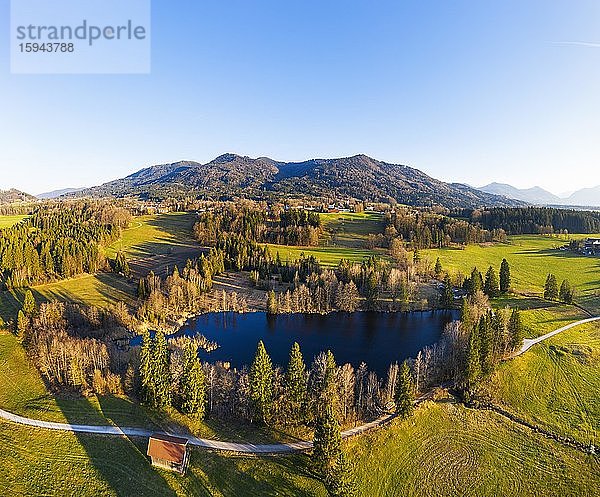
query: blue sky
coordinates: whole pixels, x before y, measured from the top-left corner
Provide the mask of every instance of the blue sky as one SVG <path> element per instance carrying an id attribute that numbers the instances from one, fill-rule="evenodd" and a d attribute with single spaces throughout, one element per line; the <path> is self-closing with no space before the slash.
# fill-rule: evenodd
<path id="1" fill-rule="evenodd" d="M 410 165 L 441 179 L 480 185 L 492 181 L 508 182 L 520 187 L 539 185 L 557 193 L 600 184 L 600 11 L 599 1 L 361 1 L 314 0 L 256 1 L 152 1 L 152 72 L 146 75 L 10 75 L 7 36 L 2 37 L 0 80 L 0 188 L 15 187 L 36 193 L 56 188 L 97 184 L 153 164 L 188 159 L 205 162 L 224 152 L 286 160 L 367 154 L 378 159 Z M 9 1 L 1 0 L 2 31 L 9 29 Z"/>

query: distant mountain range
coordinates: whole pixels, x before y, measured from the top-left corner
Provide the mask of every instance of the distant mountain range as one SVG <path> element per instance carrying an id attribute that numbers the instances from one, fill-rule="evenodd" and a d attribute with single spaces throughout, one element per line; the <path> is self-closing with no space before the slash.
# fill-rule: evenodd
<path id="1" fill-rule="evenodd" d="M 37 199 L 31 195 L 13 188 L 8 190 L 0 190 L 0 204 L 8 204 L 20 202 L 27 202 L 34 201 Z"/>
<path id="2" fill-rule="evenodd" d="M 55 199 L 63 195 L 71 193 L 75 193 L 80 191 L 84 188 L 65 188 L 63 189 L 50 191 L 36 195 L 37 198 L 43 200 L 51 199 Z"/>
<path id="3" fill-rule="evenodd" d="M 473 208 L 483 206 L 514 206 L 523 205 L 522 201 L 485 192 L 463 184 L 441 182 L 414 168 L 376 160 L 365 155 L 333 159 L 314 159 L 301 162 L 283 162 L 264 157 L 254 158 L 232 154 L 224 154 L 205 164 L 189 161 L 185 161 L 148 167 L 123 178 L 77 192 L 76 196 L 125 196 L 132 195 L 144 198 L 162 198 L 179 195 L 193 195 L 214 198 L 230 198 L 234 196 L 243 196 L 255 198 L 294 197 L 310 196 L 326 199 L 344 199 L 349 197 L 361 200 L 376 201 L 386 201 L 393 199 L 402 204 L 425 206 L 441 205 L 449 208 L 460 207 Z"/>
<path id="4" fill-rule="evenodd" d="M 562 198 L 537 186 L 529 189 L 519 189 L 507 184 L 497 183 L 493 183 L 479 188 L 480 191 L 492 194 L 501 195 L 513 199 L 536 205 L 555 205 L 596 207 L 600 206 L 600 186 L 593 188 L 588 188 L 577 191 L 568 197 Z"/>

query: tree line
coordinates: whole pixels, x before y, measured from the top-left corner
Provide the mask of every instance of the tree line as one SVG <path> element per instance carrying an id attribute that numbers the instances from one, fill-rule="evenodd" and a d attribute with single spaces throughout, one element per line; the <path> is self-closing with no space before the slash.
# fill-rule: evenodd
<path id="1" fill-rule="evenodd" d="M 480 209 L 470 211 L 466 210 L 456 211 L 454 215 L 468 218 L 471 223 L 477 224 L 486 230 L 503 229 L 509 235 L 530 234 L 581 233 L 600 233 L 600 213 L 596 212 L 542 207 L 526 207 L 524 208 L 502 208 Z"/>
<path id="2" fill-rule="evenodd" d="M 218 210 L 211 210 L 201 213 L 194 229 L 195 234 L 200 243 L 204 245 L 214 245 L 221 236 L 235 234 L 245 240 L 260 243 L 271 243 L 288 245 L 313 246 L 318 244 L 319 236 L 322 231 L 320 218 L 317 212 L 300 209 L 284 209 L 280 210 L 269 209 L 265 203 L 256 204 L 247 202 L 240 205 L 228 204 L 218 206 Z"/>
<path id="3" fill-rule="evenodd" d="M 0 231 L 0 285 L 6 289 L 25 287 L 75 276 L 84 273 L 94 273 L 107 267 L 107 261 L 103 254 L 102 247 L 115 241 L 120 235 L 121 228 L 127 225 L 130 216 L 126 210 L 94 202 L 75 202 L 66 207 L 62 205 L 44 204 L 36 207 L 32 215 L 14 226 Z"/>

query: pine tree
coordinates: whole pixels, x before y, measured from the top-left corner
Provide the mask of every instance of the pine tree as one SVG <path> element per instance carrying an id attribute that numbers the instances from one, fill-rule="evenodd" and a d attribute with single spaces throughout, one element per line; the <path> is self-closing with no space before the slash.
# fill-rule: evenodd
<path id="1" fill-rule="evenodd" d="M 500 268 L 500 290 L 502 293 L 506 293 L 509 291 L 511 282 L 510 266 L 507 260 L 503 258 Z"/>
<path id="2" fill-rule="evenodd" d="M 273 379 L 274 373 L 272 363 L 262 341 L 258 341 L 256 355 L 250 370 L 250 395 L 254 414 L 261 422 L 265 423 L 268 421 L 272 407 L 273 397 Z"/>
<path id="3" fill-rule="evenodd" d="M 404 361 L 398 373 L 395 387 L 394 398 L 396 405 L 396 411 L 401 417 L 406 418 L 412 414 L 414 407 L 414 390 L 413 383 L 409 367 L 407 361 Z"/>
<path id="4" fill-rule="evenodd" d="M 453 286 L 450 279 L 450 275 L 446 275 L 444 282 L 444 286 L 442 294 L 441 303 L 442 307 L 449 308 L 453 307 L 454 303 L 454 295 Z"/>
<path id="5" fill-rule="evenodd" d="M 509 322 L 508 327 L 508 331 L 510 339 L 510 346 L 512 350 L 516 350 L 522 346 L 524 334 L 524 330 L 521 318 L 520 311 L 516 309 L 512 313 Z"/>
<path id="6" fill-rule="evenodd" d="M 440 260 L 439 256 L 436 261 L 434 271 L 437 278 L 442 274 L 442 270 L 443 270 Z"/>
<path id="7" fill-rule="evenodd" d="M 35 300 L 31 290 L 28 289 L 25 293 L 22 308 L 23 311 L 26 316 L 31 317 L 35 314 L 36 305 Z"/>
<path id="8" fill-rule="evenodd" d="M 275 294 L 276 293 L 272 290 L 267 293 L 267 314 L 274 315 L 278 314 L 278 310 L 277 299 Z"/>
<path id="9" fill-rule="evenodd" d="M 334 412 L 333 406 L 329 404 L 321 408 L 322 413 L 317 419 L 315 426 L 313 450 L 313 458 L 315 466 L 318 472 L 325 477 L 333 467 L 341 451 L 341 436 L 340 427 Z"/>
<path id="10" fill-rule="evenodd" d="M 470 392 L 474 390 L 481 376 L 481 366 L 478 334 L 476 329 L 474 329 L 470 332 L 467 350 L 466 362 L 465 379 L 467 392 Z"/>
<path id="11" fill-rule="evenodd" d="M 146 299 L 148 295 L 147 293 L 146 286 L 146 282 L 144 278 L 140 278 L 138 282 L 137 295 L 139 299 L 144 300 Z"/>
<path id="12" fill-rule="evenodd" d="M 483 279 L 481 274 L 476 267 L 472 270 L 470 278 L 468 280 L 467 291 L 469 295 L 473 295 L 479 291 L 483 290 Z"/>
<path id="13" fill-rule="evenodd" d="M 559 297 L 559 292 L 556 277 L 552 274 L 548 274 L 545 284 L 544 291 L 544 298 L 548 300 L 555 300 Z"/>
<path id="14" fill-rule="evenodd" d="M 494 269 L 491 265 L 486 272 L 486 277 L 484 285 L 484 293 L 491 298 L 497 297 L 500 293 L 498 278 Z"/>
<path id="15" fill-rule="evenodd" d="M 357 484 L 354 466 L 342 450 L 325 477 L 325 486 L 330 496 L 335 497 L 351 497 L 357 494 Z"/>
<path id="16" fill-rule="evenodd" d="M 304 415 L 303 411 L 306 407 L 307 393 L 307 381 L 306 366 L 303 360 L 302 354 L 298 343 L 294 342 L 290 351 L 289 361 L 285 377 L 285 397 L 288 415 L 296 422 L 301 421 Z"/>
<path id="17" fill-rule="evenodd" d="M 479 350 L 481 367 L 481 371 L 484 376 L 491 373 L 493 367 L 492 358 L 492 345 L 491 328 L 490 324 L 491 318 L 489 314 L 481 317 L 478 325 L 479 343 Z"/>
<path id="18" fill-rule="evenodd" d="M 568 304 L 572 304 L 573 302 L 574 292 L 569 281 L 565 279 L 561 284 L 559 294 L 560 300 Z"/>
<path id="19" fill-rule="evenodd" d="M 146 402 L 150 403 L 152 406 L 155 402 L 155 395 L 156 397 L 154 378 L 154 342 L 151 337 L 149 332 L 146 328 L 142 334 L 142 342 L 140 352 L 140 376 L 142 391 L 142 395 Z"/>
<path id="20" fill-rule="evenodd" d="M 114 268 L 116 273 L 121 273 L 126 276 L 129 276 L 131 273 L 129 265 L 124 252 L 119 250 L 116 255 Z"/>
<path id="21" fill-rule="evenodd" d="M 19 341 L 23 343 L 27 342 L 27 339 L 31 322 L 30 318 L 22 311 L 24 310 L 19 310 L 17 315 L 16 330 L 16 334 Z"/>
<path id="22" fill-rule="evenodd" d="M 183 372 L 181 379 L 182 412 L 193 415 L 201 420 L 204 416 L 205 412 L 206 384 L 205 375 L 198 357 L 196 347 L 190 344 L 184 350 Z"/>
<path id="23" fill-rule="evenodd" d="M 169 364 L 169 352 L 164 332 L 157 330 L 154 341 L 155 342 L 154 349 L 153 362 L 155 390 L 155 394 L 154 403 L 155 407 L 166 407 L 171 405 L 171 378 Z"/>

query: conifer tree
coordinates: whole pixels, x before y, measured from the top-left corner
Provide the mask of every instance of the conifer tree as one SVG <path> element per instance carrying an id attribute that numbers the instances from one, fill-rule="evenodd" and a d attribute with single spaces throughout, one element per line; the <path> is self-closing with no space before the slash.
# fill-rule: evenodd
<path id="1" fill-rule="evenodd" d="M 478 334 L 476 329 L 473 329 L 470 333 L 467 349 L 466 364 L 465 379 L 467 392 L 469 393 L 474 390 L 481 376 L 481 367 L 479 343 Z"/>
<path id="2" fill-rule="evenodd" d="M 35 300 L 31 290 L 28 289 L 25 293 L 24 297 L 24 301 L 22 307 L 24 314 L 28 317 L 32 317 L 35 312 L 36 306 Z"/>
<path id="3" fill-rule="evenodd" d="M 343 451 L 341 451 L 325 478 L 325 486 L 330 496 L 335 497 L 351 497 L 357 494 L 357 485 L 354 466 Z"/>
<path id="4" fill-rule="evenodd" d="M 317 418 L 314 434 L 313 457 L 315 466 L 318 472 L 325 477 L 333 467 L 341 451 L 341 436 L 340 427 L 331 404 L 327 404 L 321 409 L 322 413 Z"/>
<path id="5" fill-rule="evenodd" d="M 461 312 L 461 318 L 460 318 L 462 325 L 463 329 L 470 332 L 475 323 L 474 324 L 471 315 L 471 311 L 468 300 L 464 297 L 462 301 Z"/>
<path id="6" fill-rule="evenodd" d="M 574 292 L 569 281 L 565 279 L 561 284 L 559 294 L 560 300 L 568 304 L 572 304 L 573 302 Z"/>
<path id="7" fill-rule="evenodd" d="M 206 384 L 204 372 L 197 353 L 196 347 L 189 343 L 184 352 L 183 371 L 181 378 L 182 410 L 185 414 L 190 414 L 200 419 L 204 417 L 205 412 Z"/>
<path id="8" fill-rule="evenodd" d="M 303 411 L 306 407 L 307 393 L 307 381 L 306 366 L 303 360 L 302 354 L 298 343 L 294 342 L 290 351 L 289 361 L 285 377 L 285 397 L 288 413 L 294 421 L 300 421 L 303 416 Z"/>
<path id="9" fill-rule="evenodd" d="M 154 374 L 154 342 L 151 337 L 149 332 L 146 328 L 142 333 L 142 342 L 140 350 L 140 376 L 143 398 L 149 403 L 154 405 L 156 393 L 155 394 Z"/>
<path id="10" fill-rule="evenodd" d="M 500 268 L 500 291 L 503 293 L 507 293 L 510 288 L 511 280 L 510 267 L 508 261 L 504 258 L 502 261 Z"/>
<path id="11" fill-rule="evenodd" d="M 123 251 L 119 250 L 116 255 L 115 262 L 115 272 L 119 273 L 123 273 L 125 276 L 129 276 L 131 273 L 130 269 L 129 264 Z"/>
<path id="12" fill-rule="evenodd" d="M 488 297 L 492 298 L 497 297 L 500 293 L 498 278 L 494 269 L 491 265 L 486 272 L 486 277 L 484 285 L 484 292 Z"/>
<path id="13" fill-rule="evenodd" d="M 24 310 L 19 310 L 17 315 L 16 330 L 16 334 L 19 341 L 23 343 L 27 342 L 27 339 L 31 322 L 30 318 L 22 311 Z"/>
<path id="14" fill-rule="evenodd" d="M 439 277 L 442 273 L 443 268 L 439 257 L 438 257 L 436 261 L 434 270 L 436 278 L 437 277 Z"/>
<path id="15" fill-rule="evenodd" d="M 479 349 L 481 368 L 482 374 L 486 375 L 491 373 L 493 367 L 492 360 L 492 343 L 490 322 L 492 317 L 489 314 L 481 317 L 478 325 L 479 345 Z"/>
<path id="16" fill-rule="evenodd" d="M 154 403 L 155 407 L 165 407 L 171 405 L 171 378 L 169 364 L 169 352 L 166 339 L 164 332 L 158 330 L 155 336 L 155 340 L 153 362 L 155 390 L 155 396 Z"/>
<path id="17" fill-rule="evenodd" d="M 470 278 L 467 281 L 467 291 L 469 295 L 473 295 L 479 291 L 483 290 L 483 279 L 481 274 L 476 267 L 472 271 Z"/>
<path id="18" fill-rule="evenodd" d="M 258 341 L 256 355 L 250 370 L 250 395 L 254 414 L 261 422 L 265 423 L 268 421 L 272 407 L 273 397 L 273 379 L 274 373 L 272 363 L 262 341 Z"/>
<path id="19" fill-rule="evenodd" d="M 510 340 L 510 346 L 513 351 L 520 348 L 523 342 L 524 330 L 521 318 L 520 312 L 518 309 L 514 309 L 509 320 L 508 329 Z"/>
<path id="20" fill-rule="evenodd" d="M 453 286 L 450 279 L 450 275 L 446 275 L 444 282 L 444 286 L 441 301 L 442 307 L 447 308 L 453 307 L 454 303 L 454 297 Z"/>
<path id="21" fill-rule="evenodd" d="M 401 417 L 406 418 L 412 414 L 414 407 L 413 403 L 414 401 L 414 387 L 409 367 L 407 361 L 404 361 L 398 373 L 395 387 L 394 398 L 396 405 L 396 411 Z"/>
<path id="22" fill-rule="evenodd" d="M 544 291 L 544 298 L 548 300 L 555 300 L 558 298 L 559 292 L 556 277 L 552 274 L 548 274 L 545 284 Z"/>
<path id="23" fill-rule="evenodd" d="M 267 314 L 274 315 L 278 313 L 278 309 L 277 300 L 275 293 L 273 290 L 272 290 L 267 293 Z"/>

